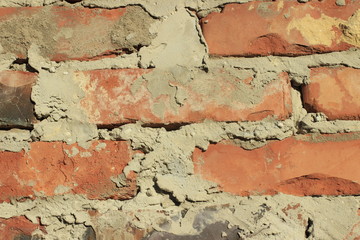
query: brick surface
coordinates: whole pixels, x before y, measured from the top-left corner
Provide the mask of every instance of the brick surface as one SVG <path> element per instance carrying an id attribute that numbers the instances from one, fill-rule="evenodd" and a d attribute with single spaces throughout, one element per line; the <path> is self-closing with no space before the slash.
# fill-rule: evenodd
<path id="1" fill-rule="evenodd" d="M 20 217 L 15 217 L 7 219 L 1 218 L 0 219 L 0 235 L 1 239 L 12 240 L 33 239 L 37 239 L 35 234 L 32 239 L 31 237 L 32 233 L 37 229 L 41 229 L 44 233 L 44 227 L 40 226 L 39 224 L 35 224 L 31 222 L 24 217 L 22 216 L 18 216 Z"/>
<path id="2" fill-rule="evenodd" d="M 302 91 L 304 104 L 308 111 L 325 113 L 330 120 L 341 119 L 353 119 L 360 120 L 360 99 L 359 97 L 360 93 L 359 78 L 360 70 L 351 68 L 343 67 L 332 68 L 324 67 L 320 67 L 318 68 L 312 68 L 310 76 L 310 84 L 303 86 Z"/>
<path id="3" fill-rule="evenodd" d="M 60 142 L 39 142 L 31 143 L 31 151 L 24 153 L 0 152 L 0 169 L 2 169 L 2 173 L 0 177 L 0 201 L 8 201 L 12 198 L 21 198 L 26 197 L 33 198 L 37 196 L 50 196 L 59 195 L 67 193 L 74 194 L 84 194 L 90 199 L 128 199 L 134 196 L 136 192 L 136 182 L 134 174 L 129 174 L 128 178 L 124 187 L 117 187 L 115 183 L 111 180 L 117 177 L 123 170 L 132 157 L 132 152 L 127 142 L 109 141 L 94 141 L 89 149 L 85 149 L 75 144 L 70 146 Z"/>
<path id="4" fill-rule="evenodd" d="M 359 47 L 359 36 L 356 27 L 360 20 L 359 1 L 346 1 L 346 6 L 337 6 L 334 1 L 311 1 L 305 4 L 294 1 L 285 1 L 281 0 L 270 2 L 256 1 L 243 4 L 230 4 L 226 5 L 221 13 L 214 12 L 201 20 L 201 24 L 206 41 L 209 47 L 210 54 L 217 55 L 229 55 L 245 56 L 268 55 L 287 55 L 291 56 L 345 50 L 351 47 Z"/>
<path id="5" fill-rule="evenodd" d="M 77 59 L 79 60 L 90 59 L 100 55 L 120 54 L 125 51 L 130 50 L 134 46 L 138 47 L 148 44 L 146 37 L 148 33 L 149 23 L 153 19 L 139 7 L 120 8 L 111 10 L 105 9 L 96 9 L 76 7 L 55 7 L 46 7 L 0 8 L 0 43 L 5 51 L 16 54 L 20 58 L 27 58 L 27 52 L 32 44 L 38 45 L 42 56 L 55 61 L 61 61 L 71 59 Z M 136 37 L 130 38 L 126 36 L 136 29 L 138 33 Z M 146 36 L 143 39 L 137 36 Z"/>
<path id="6" fill-rule="evenodd" d="M 91 122 L 102 125 L 120 124 L 140 120 L 146 123 L 175 123 L 200 122 L 206 119 L 217 121 L 238 121 L 249 120 L 254 121 L 263 119 L 270 116 L 280 120 L 288 117 L 292 110 L 289 79 L 287 73 L 281 73 L 278 78 L 266 84 L 260 89 L 247 84 L 251 78 L 240 79 L 221 71 L 214 75 L 206 76 L 202 75 L 187 83 L 177 81 L 170 76 L 163 78 L 161 72 L 148 80 L 146 76 L 154 73 L 150 70 L 132 69 L 123 69 L 119 70 L 98 70 L 75 73 L 75 79 L 85 92 L 85 97 L 82 101 L 82 105 Z M 185 96 L 179 103 L 179 97 L 182 92 Z M 243 94 L 248 90 L 248 95 Z"/>
<path id="7" fill-rule="evenodd" d="M 305 195 L 345 195 L 360 194 L 360 176 L 359 171 L 360 163 L 357 157 L 360 152 L 359 148 L 360 140 L 340 140 L 344 136 L 350 139 L 355 136 L 349 135 L 323 136 L 313 139 L 309 136 L 302 140 L 293 137 L 280 141 L 272 142 L 261 148 L 250 151 L 245 150 L 237 146 L 230 143 L 222 143 L 211 145 L 205 153 L 198 149 L 194 151 L 193 158 L 195 166 L 195 172 L 208 180 L 219 184 L 224 191 L 240 195 L 259 194 L 273 194 L 277 192 L 302 196 Z"/>
<path id="8" fill-rule="evenodd" d="M 33 103 L 31 101 L 31 92 L 32 86 L 35 82 L 37 78 L 37 74 L 28 72 L 14 71 L 0 71 L 0 127 L 12 127 L 17 126 L 30 127 L 35 120 L 34 109 Z"/>

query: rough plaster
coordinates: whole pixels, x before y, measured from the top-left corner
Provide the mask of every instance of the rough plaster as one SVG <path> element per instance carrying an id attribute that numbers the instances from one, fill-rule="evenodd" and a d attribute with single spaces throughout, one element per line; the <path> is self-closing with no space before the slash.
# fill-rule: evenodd
<path id="1" fill-rule="evenodd" d="M 0 132 L 0 150 L 14 151 L 29 150 L 29 141 L 64 141 L 70 143 L 78 142 L 84 146 L 93 139 L 128 140 L 134 149 L 140 149 L 145 153 L 135 155 L 124 171 L 125 175 L 131 171 L 138 173 L 139 194 L 130 201 L 92 201 L 80 196 L 63 196 L 0 204 L 0 217 L 5 218 L 24 215 L 36 224 L 40 220 L 48 233 L 45 239 L 81 239 L 95 231 L 98 236 L 104 235 L 106 228 L 119 229 L 112 234 L 123 234 L 123 240 L 131 237 L 120 231 L 129 223 L 148 232 L 152 230 L 164 231 L 177 235 L 187 235 L 202 234 L 207 225 L 222 222 L 243 239 L 289 239 L 289 235 L 297 239 L 305 239 L 305 231 L 309 235 L 308 239 L 345 239 L 346 235 L 360 221 L 360 217 L 354 214 L 360 205 L 359 197 L 299 197 L 280 195 L 269 197 L 235 197 L 219 191 L 215 184 L 200 179 L 193 175 L 192 153 L 195 147 L 206 150 L 209 144 L 228 139 L 247 149 L 260 147 L 275 139 L 281 140 L 294 135 L 301 137 L 303 133 L 331 133 L 360 131 L 360 121 L 327 121 L 323 114 L 307 113 L 301 103 L 301 94 L 295 87 L 309 82 L 309 68 L 320 66 L 345 66 L 360 68 L 360 53 L 356 50 L 298 57 L 208 58 L 206 47 L 193 10 L 198 11 L 203 16 L 229 2 L 220 0 L 204 1 L 139 1 L 87 0 L 73 5 L 59 0 L 0 0 L 0 6 L 28 6 L 61 5 L 112 8 L 124 7 L 130 4 L 142 6 L 156 21 L 150 26 L 150 35 L 155 38 L 141 47 L 139 52 L 91 61 L 69 61 L 57 63 L 43 58 L 37 45 L 28 45 L 29 65 L 39 72 L 39 78 L 33 89 L 32 98 L 35 103 L 35 111 L 39 120 L 32 131 L 14 129 Z M 268 119 L 258 122 L 206 122 L 186 125 L 174 130 L 166 130 L 169 126 L 157 128 L 143 126 L 141 122 L 126 125 L 112 129 L 97 129 L 96 125 L 90 124 L 78 105 L 84 93 L 71 76 L 76 71 L 103 69 L 136 68 L 157 68 L 141 80 L 150 82 L 151 93 L 157 95 L 160 80 L 167 72 L 177 81 L 191 84 L 202 81 L 195 77 L 205 77 L 206 72 L 222 68 L 237 76 L 255 76 L 254 85 L 261 90 L 261 86 L 281 72 L 288 72 L 292 80 L 293 114 L 287 121 Z M 2 51 L 10 46 L 4 45 L 0 50 L 0 70 L 11 69 L 15 57 Z M 164 86 L 173 97 L 175 105 L 181 104 L 186 94 L 171 86 Z M 295 206 L 301 202 L 300 210 L 303 221 L 285 211 L 288 206 Z M 89 210 L 98 212 L 102 215 L 96 219 L 90 216 Z M 121 184 L 121 176 L 112 179 L 115 184 Z M 219 232 L 219 240 L 226 235 Z M 309 218 L 314 226 L 308 226 Z M 338 206 L 344 206 L 340 212 Z"/>
<path id="2" fill-rule="evenodd" d="M 5 151 L 19 152 L 23 150 L 29 150 L 30 148 L 29 143 L 31 139 L 30 131 L 26 130 L 16 129 L 12 129 L 10 130 L 0 130 L 0 151 L 2 151 L 7 150 Z"/>
<path id="3" fill-rule="evenodd" d="M 34 223 L 40 223 L 45 226 L 47 232 L 46 236 L 39 230 L 32 235 L 44 236 L 47 239 L 82 239 L 88 233 L 90 228 L 95 230 L 95 235 L 100 239 L 108 237 L 123 237 L 120 239 L 131 239 L 131 234 L 122 230 L 129 226 L 145 229 L 150 239 L 153 230 L 170 233 L 176 236 L 188 236 L 188 239 L 203 232 L 209 225 L 220 222 L 224 224 L 223 231 L 230 229 L 239 237 L 243 239 L 289 239 L 290 235 L 293 239 L 346 239 L 351 229 L 356 236 L 360 230 L 357 226 L 360 218 L 356 213 L 360 203 L 359 197 L 299 197 L 284 195 L 278 195 L 271 197 L 258 196 L 248 197 L 236 197 L 224 194 L 217 194 L 207 202 L 186 202 L 178 206 L 166 206 L 151 202 L 151 197 L 140 195 L 133 200 L 123 202 L 112 200 L 101 201 L 89 200 L 80 196 L 68 195 L 44 199 L 39 198 L 33 201 L 27 200 L 22 202 L 4 203 L 0 204 L 0 218 L 7 218 L 23 215 Z M 220 230 L 216 239 L 227 239 Z M 98 217 L 92 218 L 90 212 L 97 212 Z M 111 235 L 107 235 L 110 229 L 114 229 Z M 311 227 L 308 222 L 312 222 Z"/>

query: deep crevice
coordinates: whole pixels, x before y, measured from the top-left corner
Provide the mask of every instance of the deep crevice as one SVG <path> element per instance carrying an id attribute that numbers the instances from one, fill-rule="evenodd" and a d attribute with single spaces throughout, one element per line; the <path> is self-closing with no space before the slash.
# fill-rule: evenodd
<path id="1" fill-rule="evenodd" d="M 307 225 L 305 231 L 305 238 L 307 238 L 307 239 L 313 236 L 314 228 L 314 223 L 312 219 L 310 218 L 308 218 Z"/>
<path id="2" fill-rule="evenodd" d="M 192 124 L 193 123 L 171 123 L 167 124 L 159 123 L 145 123 L 141 125 L 142 127 L 157 128 L 163 128 L 167 131 L 176 131 L 180 129 L 181 129 L 181 127 Z"/>
<path id="3" fill-rule="evenodd" d="M 84 8 L 88 8 L 95 9 L 93 8 L 106 9 L 117 9 L 124 8 L 132 6 L 137 6 L 142 8 L 148 15 L 154 19 L 159 19 L 161 18 L 152 14 L 141 4 L 127 4 L 111 7 L 102 7 L 100 3 L 99 5 L 93 4 L 86 4 L 82 3 L 82 5 Z"/>
<path id="4" fill-rule="evenodd" d="M 239 54 L 229 55 L 213 54 L 209 54 L 209 58 L 216 59 L 236 58 L 254 58 L 258 57 L 265 58 L 273 56 L 280 57 L 292 57 L 292 58 L 308 56 L 317 55 L 322 55 L 334 53 L 339 52 L 347 52 L 345 51 L 321 51 L 314 50 L 313 52 L 309 52 L 301 54 L 289 53 L 280 53 L 262 54 Z M 300 46 L 302 45 L 296 44 Z"/>
<path id="5" fill-rule="evenodd" d="M 38 73 L 38 71 L 29 64 L 29 60 L 28 58 L 24 59 L 18 58 L 19 59 L 15 59 L 12 63 L 10 67 L 10 69 L 17 70 L 15 66 L 16 65 L 25 65 L 25 70 L 28 72 L 34 73 Z"/>
<path id="6" fill-rule="evenodd" d="M 67 2 L 71 4 L 73 4 L 83 1 L 81 0 L 64 0 Z"/>
<path id="7" fill-rule="evenodd" d="M 100 130 L 112 130 L 116 128 L 118 128 L 124 125 L 131 124 L 137 123 L 136 122 L 136 120 L 132 120 L 134 121 L 130 121 L 125 123 L 107 124 L 97 124 L 97 129 Z"/>
<path id="8" fill-rule="evenodd" d="M 28 126 L 21 125 L 11 124 L 12 125 L 8 124 L 4 124 L 0 123 L 0 130 L 9 130 L 14 129 L 29 130 L 29 131 L 33 130 L 33 126 L 32 124 Z"/>
<path id="9" fill-rule="evenodd" d="M 153 187 L 156 193 L 164 195 L 167 195 L 172 202 L 174 202 L 174 203 L 176 206 L 180 206 L 181 202 L 180 202 L 173 196 L 171 192 L 164 191 L 164 190 L 159 187 L 156 183 L 156 181 L 154 178 L 154 183 Z"/>

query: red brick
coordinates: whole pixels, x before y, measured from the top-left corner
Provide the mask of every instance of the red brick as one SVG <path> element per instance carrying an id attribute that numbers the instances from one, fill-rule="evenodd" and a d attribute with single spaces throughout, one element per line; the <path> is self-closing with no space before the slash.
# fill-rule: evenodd
<path id="1" fill-rule="evenodd" d="M 37 74 L 28 72 L 16 71 L 0 71 L 0 126 L 4 126 L 11 127 L 18 126 L 29 127 L 36 121 L 33 109 L 34 107 L 31 101 L 31 92 L 32 86 L 35 82 L 37 78 Z"/>
<path id="2" fill-rule="evenodd" d="M 2 169 L 2 173 L 0 177 L 0 201 L 8 201 L 12 198 L 17 198 L 28 197 L 33 198 L 37 195 L 53 196 L 66 193 L 75 194 L 83 194 L 92 199 L 128 199 L 134 196 L 136 192 L 136 183 L 134 174 L 129 174 L 126 187 L 117 188 L 110 178 L 115 177 L 122 173 L 123 169 L 131 159 L 132 155 L 132 151 L 127 142 L 119 141 L 94 141 L 89 149 L 80 148 L 77 144 L 70 145 L 60 142 L 37 142 L 31 143 L 31 151 L 24 153 L 0 152 L 0 169 Z"/>
<path id="3" fill-rule="evenodd" d="M 360 4 L 358 1 L 346 1 L 346 6 L 336 6 L 335 0 L 313 1 L 303 4 L 296 1 L 286 1 L 280 0 L 271 2 L 256 1 L 243 4 L 227 4 L 221 13 L 215 12 L 210 14 L 201 20 L 201 24 L 206 41 L 208 45 L 210 54 L 232 56 L 230 55 L 243 56 L 266 55 L 288 55 L 290 56 L 346 50 L 354 46 L 359 47 L 359 38 L 356 32 L 354 25 L 360 21 L 360 14 L 359 10 Z"/>
<path id="4" fill-rule="evenodd" d="M 146 14 L 149 19 L 153 19 L 139 7 L 133 7 L 113 9 L 86 8 L 78 7 L 65 7 L 54 6 L 50 7 L 42 7 L 0 8 L 0 29 L 2 33 L 0 37 L 0 42 L 5 51 L 14 53 L 19 58 L 26 58 L 28 50 L 32 44 L 37 44 L 41 50 L 41 55 L 54 61 L 62 61 L 72 59 L 82 60 L 89 59 L 102 55 L 120 54 L 125 47 L 127 51 L 130 47 L 118 42 L 115 38 L 131 29 L 135 27 L 139 29 L 138 35 L 148 31 L 148 25 L 145 19 L 141 19 L 139 26 L 128 23 L 121 22 L 127 14 L 133 10 L 130 14 L 139 13 L 135 11 L 143 11 L 139 14 L 139 18 Z M 134 43 L 134 45 L 142 45 L 142 41 Z M 126 16 L 127 22 L 132 17 Z"/>
<path id="5" fill-rule="evenodd" d="M 310 136 L 303 140 L 292 137 L 281 141 L 272 142 L 261 148 L 250 151 L 241 148 L 228 142 L 211 145 L 205 153 L 198 149 L 194 151 L 193 158 L 195 166 L 195 172 L 208 180 L 219 184 L 222 190 L 228 192 L 239 195 L 260 194 L 272 194 L 278 192 L 297 195 L 347 195 L 360 194 L 360 173 L 359 175 L 360 163 L 358 160 L 360 140 L 339 140 L 340 137 L 352 137 L 352 134 L 345 135 L 327 136 L 323 136 L 315 141 L 311 140 Z M 319 140 L 323 142 L 316 142 Z"/>
<path id="6" fill-rule="evenodd" d="M 217 121 L 227 121 L 260 120 L 270 116 L 280 120 L 288 117 L 292 110 L 289 79 L 287 73 L 281 73 L 278 79 L 267 84 L 262 93 L 258 102 L 246 103 L 237 97 L 244 94 L 238 86 L 239 81 L 248 82 L 248 79 L 240 79 L 219 73 L 215 78 L 209 77 L 204 80 L 195 79 L 187 84 L 176 82 L 171 78 L 167 80 L 170 86 L 186 93 L 186 98 L 181 105 L 175 103 L 175 98 L 161 88 L 155 97 L 148 88 L 149 82 L 139 80 L 144 74 L 151 73 L 151 70 L 135 69 L 122 69 L 118 70 L 100 70 L 77 72 L 75 78 L 86 93 L 81 105 L 89 117 L 90 122 L 102 125 L 120 124 L 140 120 L 145 123 L 169 123 L 200 122 L 206 119 Z M 141 83 L 136 91 L 132 93 L 131 88 L 137 81 Z M 254 90 L 250 86 L 246 91 L 251 95 Z M 160 114 L 156 109 L 158 105 L 162 106 Z M 207 84 L 206 88 L 202 87 Z"/>
<path id="7" fill-rule="evenodd" d="M 341 119 L 353 119 L 360 120 L 360 99 L 359 97 L 360 93 L 359 80 L 360 70 L 351 68 L 343 67 L 332 68 L 324 67 L 317 68 L 312 68 L 310 75 L 310 84 L 303 86 L 302 90 L 305 107 L 312 112 L 324 112 L 330 120 Z"/>
<path id="8" fill-rule="evenodd" d="M 1 239 L 7 240 L 18 239 L 30 239 L 32 234 L 35 230 L 39 229 L 45 232 L 44 228 L 39 225 L 40 224 L 35 224 L 31 222 L 24 217 L 22 216 L 18 216 L 20 217 L 15 217 L 7 219 L 1 218 L 0 219 L 0 233 Z"/>

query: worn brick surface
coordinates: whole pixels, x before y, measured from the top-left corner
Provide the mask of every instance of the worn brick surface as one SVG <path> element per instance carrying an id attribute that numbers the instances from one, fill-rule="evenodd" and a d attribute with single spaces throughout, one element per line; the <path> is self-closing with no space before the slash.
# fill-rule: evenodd
<path id="1" fill-rule="evenodd" d="M 0 8 L 0 32 L 1 30 L 0 42 L 4 50 L 15 54 L 20 58 L 26 58 L 29 49 L 31 45 L 37 45 L 41 51 L 40 54 L 45 57 L 55 61 L 61 61 L 71 59 L 87 59 L 102 55 L 120 54 L 124 50 L 128 50 L 134 46 L 139 47 L 148 43 L 145 35 L 145 40 L 134 37 L 127 42 L 126 38 L 134 29 L 138 30 L 138 36 L 142 36 L 142 31 L 146 36 L 149 25 L 147 21 L 153 19 L 139 7 L 133 7 L 113 9 L 97 9 L 74 7 L 44 7 Z"/>
<path id="2" fill-rule="evenodd" d="M 2 173 L 0 177 L 0 201 L 7 201 L 13 198 L 44 196 L 50 196 L 59 195 L 67 193 L 78 194 L 83 194 L 92 199 L 128 199 L 134 196 L 136 189 L 135 175 L 130 173 L 124 187 L 119 187 L 110 179 L 121 174 L 124 168 L 131 159 L 132 153 L 127 142 L 117 141 L 94 141 L 89 149 L 85 149 L 75 144 L 70 146 L 60 142 L 39 142 L 31 143 L 31 151 L 24 153 L 0 152 L 0 169 L 2 169 Z"/>
<path id="3" fill-rule="evenodd" d="M 37 74 L 28 72 L 16 71 L 0 71 L 0 127 L 10 127 L 17 126 L 30 127 L 35 120 L 34 110 L 33 104 L 31 101 L 31 92 L 32 86 L 35 82 L 37 78 Z"/>
<path id="4" fill-rule="evenodd" d="M 335 68 L 323 67 L 313 68 L 312 67 L 310 77 L 310 84 L 303 86 L 302 90 L 305 107 L 310 111 L 315 112 L 324 112 L 330 120 L 341 119 L 360 119 L 360 97 L 359 99 L 360 91 L 359 80 L 360 70 L 346 67 L 337 67 Z"/>
<path id="5" fill-rule="evenodd" d="M 44 227 L 40 226 L 39 224 L 35 224 L 31 222 L 23 216 L 18 216 L 20 217 L 15 217 L 7 219 L 1 218 L 0 219 L 0 238 L 4 240 L 14 240 L 33 239 L 40 239 L 40 237 L 36 238 L 36 235 L 31 238 L 32 234 L 36 229 L 40 229 L 41 231 L 45 232 Z"/>
<path id="6" fill-rule="evenodd" d="M 213 76 L 206 77 L 200 76 L 188 83 L 177 81 L 170 76 L 165 78 L 160 74 L 155 75 L 155 79 L 147 80 L 142 79 L 145 75 L 152 74 L 152 70 L 130 69 L 122 69 L 118 70 L 99 70 L 80 72 L 75 73 L 75 79 L 84 90 L 86 95 L 81 103 L 91 122 L 102 125 L 120 124 L 140 120 L 146 123 L 167 123 L 200 122 L 206 119 L 217 121 L 227 121 L 260 120 L 270 116 L 280 120 L 288 117 L 292 110 L 289 79 L 286 73 L 279 74 L 278 78 L 267 84 L 260 90 L 247 83 L 253 78 L 240 79 L 227 74 L 221 70 Z M 185 96 L 179 103 L 179 96 L 182 92 Z M 248 91 L 249 97 L 245 96 L 243 91 Z"/>
<path id="7" fill-rule="evenodd" d="M 214 12 L 201 20 L 202 29 L 211 54 L 216 55 L 230 55 L 245 56 L 268 55 L 300 55 L 345 50 L 351 47 L 359 47 L 359 37 L 357 27 L 360 21 L 360 13 L 359 9 L 360 5 L 359 1 L 346 1 L 346 6 L 337 6 L 334 1 L 327 0 L 323 1 L 311 1 L 307 3 L 300 3 L 296 1 L 285 1 L 281 0 L 271 2 L 257 1 L 241 4 L 230 4 L 226 5 L 221 13 Z"/>
<path id="8" fill-rule="evenodd" d="M 281 141 L 272 142 L 261 148 L 249 151 L 235 145 L 228 143 L 222 143 L 211 145 L 206 152 L 196 149 L 193 155 L 195 167 L 195 172 L 208 180 L 218 183 L 224 191 L 240 195 L 257 194 L 271 194 L 280 192 L 297 195 L 345 195 L 360 194 L 360 176 L 359 171 L 360 163 L 358 160 L 360 140 L 339 140 L 345 135 L 339 135 L 333 136 L 329 135 L 313 139 L 309 138 L 303 140 L 292 137 Z M 345 136 L 350 139 L 353 135 L 349 134 Z"/>

